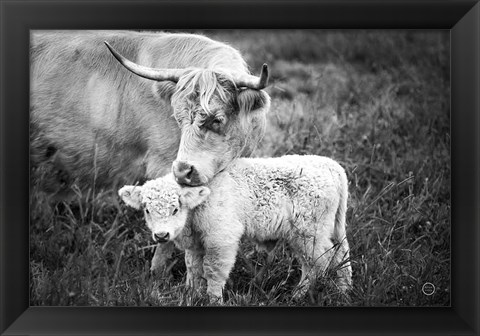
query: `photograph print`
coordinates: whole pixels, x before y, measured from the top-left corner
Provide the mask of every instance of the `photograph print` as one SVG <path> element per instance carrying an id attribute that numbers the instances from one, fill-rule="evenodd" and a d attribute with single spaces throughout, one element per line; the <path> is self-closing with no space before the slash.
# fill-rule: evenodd
<path id="1" fill-rule="evenodd" d="M 30 224 L 29 228 L 30 306 L 300 306 L 411 307 L 450 306 L 451 175 L 450 146 L 450 35 L 448 30 L 206 30 L 170 31 L 30 30 Z"/>

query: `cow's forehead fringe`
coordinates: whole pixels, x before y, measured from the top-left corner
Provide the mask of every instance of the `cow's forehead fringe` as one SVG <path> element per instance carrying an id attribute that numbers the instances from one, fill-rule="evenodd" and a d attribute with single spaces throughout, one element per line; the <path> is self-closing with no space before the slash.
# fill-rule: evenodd
<path id="1" fill-rule="evenodd" d="M 211 99 L 215 94 L 223 104 L 228 104 L 231 100 L 229 88 L 234 88 L 235 86 L 232 76 L 227 73 L 219 72 L 208 69 L 189 69 L 180 79 L 177 84 L 176 90 L 172 98 L 179 100 L 188 100 L 198 95 L 199 101 L 202 108 L 208 114 L 212 113 L 209 106 Z"/>

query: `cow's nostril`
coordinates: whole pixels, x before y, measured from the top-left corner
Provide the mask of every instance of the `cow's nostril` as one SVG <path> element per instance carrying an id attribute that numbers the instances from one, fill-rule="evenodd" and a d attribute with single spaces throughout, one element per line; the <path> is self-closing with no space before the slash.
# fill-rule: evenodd
<path id="1" fill-rule="evenodd" d="M 185 176 L 186 180 L 191 181 L 192 176 L 193 172 L 193 165 L 188 171 Z"/>
<path id="2" fill-rule="evenodd" d="M 173 166 L 173 171 L 175 176 L 178 177 L 182 178 L 184 177 L 191 172 L 193 166 L 185 162 L 179 161 L 181 162 L 175 162 Z"/>
<path id="3" fill-rule="evenodd" d="M 176 180 L 178 184 L 185 185 L 191 185 L 198 184 L 198 180 L 199 180 L 197 171 L 195 167 L 187 162 L 181 161 L 175 161 L 173 165 L 173 173 Z"/>
<path id="4" fill-rule="evenodd" d="M 190 173 L 191 175 L 192 170 L 192 166 L 186 165 L 182 168 L 181 173 L 181 174 L 187 177 Z"/>
<path id="5" fill-rule="evenodd" d="M 161 233 L 156 233 L 154 236 L 156 240 L 160 242 L 164 242 L 168 241 L 169 237 L 169 233 L 167 232 L 159 232 Z"/>

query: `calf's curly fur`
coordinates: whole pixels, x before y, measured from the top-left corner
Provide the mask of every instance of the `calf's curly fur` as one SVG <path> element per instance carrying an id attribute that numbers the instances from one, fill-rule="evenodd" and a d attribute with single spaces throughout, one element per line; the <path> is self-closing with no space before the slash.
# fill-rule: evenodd
<path id="1" fill-rule="evenodd" d="M 222 291 L 231 270 L 234 265 L 241 238 L 245 236 L 261 245 L 275 241 L 281 241 L 289 245 L 302 266 L 302 275 L 294 295 L 300 297 L 313 287 L 317 279 L 330 266 L 336 267 L 338 288 L 345 293 L 351 285 L 351 266 L 349 260 L 349 247 L 345 233 L 345 215 L 347 207 L 348 188 L 346 175 L 342 167 L 333 160 L 325 157 L 292 155 L 278 158 L 244 158 L 236 160 L 224 171 L 220 173 L 206 186 L 180 188 L 171 175 L 149 181 L 142 186 L 124 186 L 118 193 L 128 205 L 145 211 L 146 222 L 154 238 L 166 241 L 173 240 L 177 247 L 186 251 L 187 287 L 201 287 L 204 278 L 207 284 L 207 292 L 212 299 L 222 302 Z"/>

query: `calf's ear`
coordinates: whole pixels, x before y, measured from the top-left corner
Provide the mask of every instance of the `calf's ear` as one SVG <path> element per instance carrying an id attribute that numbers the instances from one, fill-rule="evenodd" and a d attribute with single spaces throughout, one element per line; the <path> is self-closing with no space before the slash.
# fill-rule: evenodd
<path id="1" fill-rule="evenodd" d="M 211 192 L 209 188 L 204 186 L 197 187 L 186 187 L 181 189 L 179 193 L 179 198 L 181 205 L 186 207 L 189 209 L 193 209 L 204 202 L 207 199 Z"/>
<path id="2" fill-rule="evenodd" d="M 119 195 L 126 204 L 136 209 L 140 209 L 141 207 L 142 193 L 141 195 L 142 190 L 142 186 L 133 186 L 129 185 L 121 188 L 118 193 Z"/>

